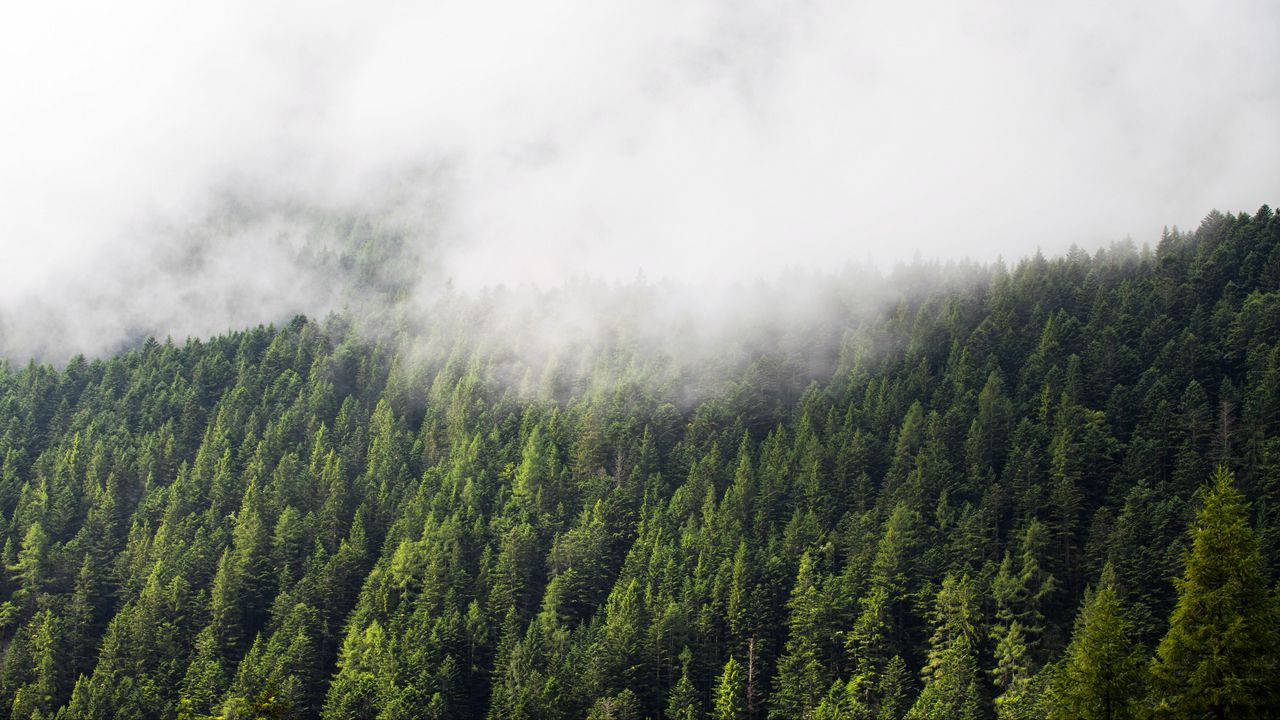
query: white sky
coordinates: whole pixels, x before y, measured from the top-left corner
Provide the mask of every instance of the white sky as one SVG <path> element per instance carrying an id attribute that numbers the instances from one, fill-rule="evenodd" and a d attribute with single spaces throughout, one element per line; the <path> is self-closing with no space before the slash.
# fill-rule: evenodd
<path id="1" fill-rule="evenodd" d="M 183 241 L 169 229 L 200 221 L 225 197 L 357 208 L 381 206 L 389 194 L 433 202 L 432 235 L 450 245 L 450 273 L 464 286 L 523 281 L 553 283 L 575 273 L 621 278 L 738 279 L 772 275 L 785 265 L 821 268 L 869 258 L 883 266 L 917 256 L 990 258 L 1061 252 L 1074 242 L 1089 249 L 1126 237 L 1152 242 L 1166 223 L 1193 228 L 1208 210 L 1250 211 L 1280 198 L 1280 7 L 1274 0 L 1072 1 L 630 0 L 283 2 L 49 2 L 0 5 L 0 303 L 60 297 L 71 268 L 110 268 L 100 258 Z M 243 252 L 255 272 L 288 272 Z"/>

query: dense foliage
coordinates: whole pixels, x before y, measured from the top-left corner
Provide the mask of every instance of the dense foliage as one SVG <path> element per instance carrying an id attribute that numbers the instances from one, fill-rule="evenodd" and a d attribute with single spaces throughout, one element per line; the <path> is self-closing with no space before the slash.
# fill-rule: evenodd
<path id="1" fill-rule="evenodd" d="M 1152 252 L 1126 246 L 971 271 L 963 281 L 905 289 L 884 311 L 830 330 L 840 351 L 816 382 L 804 352 L 763 349 L 694 393 L 655 358 L 605 344 L 531 384 L 511 383 L 492 353 L 461 341 L 441 352 L 408 352 L 402 335 L 376 339 L 338 316 L 177 344 L 152 341 L 107 360 L 0 366 L 0 530 L 6 571 L 0 579 L 0 704 L 16 718 L 717 718 L 1089 718 L 1259 716 L 1279 701 L 1276 583 L 1280 525 L 1280 218 L 1265 207 L 1253 216 L 1211 214 L 1195 233 L 1168 233 Z"/>

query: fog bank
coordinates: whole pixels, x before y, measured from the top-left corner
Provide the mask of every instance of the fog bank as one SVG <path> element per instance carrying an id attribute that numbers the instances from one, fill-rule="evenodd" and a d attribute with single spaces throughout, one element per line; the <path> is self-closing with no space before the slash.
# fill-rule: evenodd
<path id="1" fill-rule="evenodd" d="M 335 287 L 331 266 L 313 255 L 350 237 L 351 217 L 402 238 L 415 294 L 529 284 L 553 288 L 573 278 L 670 280 L 691 288 L 775 278 L 782 269 L 829 270 L 865 261 L 883 269 L 915 257 L 992 259 L 1061 252 L 1073 243 L 1092 249 L 1126 236 L 1153 242 L 1165 224 L 1192 226 L 1211 208 L 1249 211 L 1280 196 L 1280 75 L 1280 6 L 1259 0 L 1149 4 L 948 2 L 789 3 L 665 0 L 641 3 L 517 2 L 224 3 L 190 7 L 149 0 L 108 7 L 84 3 L 22 4 L 0 10 L 0 248 L 0 346 L 9 354 L 109 351 L 141 334 L 201 334 L 371 301 Z"/>

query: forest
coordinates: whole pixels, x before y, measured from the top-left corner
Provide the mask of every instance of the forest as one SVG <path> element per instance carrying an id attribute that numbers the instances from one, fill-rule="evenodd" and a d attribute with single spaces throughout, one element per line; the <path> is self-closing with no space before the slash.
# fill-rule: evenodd
<path id="1" fill-rule="evenodd" d="M 391 307 L 380 317 L 338 312 L 177 341 L 149 337 L 108 357 L 0 362 L 0 712 L 19 719 L 212 718 L 664 720 L 871 720 L 1264 718 L 1280 700 L 1280 215 L 1265 206 L 1252 214 L 1210 213 L 1195 231 L 1168 230 L 1151 249 L 1122 242 L 1097 252 L 948 267 L 920 263 L 885 281 L 884 300 L 740 342 L 715 363 L 653 351 L 625 327 L 558 352 L 536 353 L 466 334 L 480 301 L 451 296 L 425 315 Z M 354 230 L 332 261 L 385 297 L 397 298 L 396 238 Z"/>

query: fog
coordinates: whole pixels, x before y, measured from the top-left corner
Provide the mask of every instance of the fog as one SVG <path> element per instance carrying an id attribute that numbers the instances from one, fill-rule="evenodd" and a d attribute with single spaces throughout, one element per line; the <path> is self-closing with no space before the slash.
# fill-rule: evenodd
<path id="1" fill-rule="evenodd" d="M 572 280 L 673 282 L 698 316 L 715 319 L 729 289 L 794 270 L 834 272 L 852 262 L 886 269 L 919 258 L 992 260 L 1099 247 L 1125 237 L 1152 243 L 1165 225 L 1193 226 L 1211 209 L 1252 211 L 1280 194 L 1280 4 L 1263 0 L 1044 3 L 655 0 L 644 2 L 246 2 L 9 3 L 0 15 L 0 351 L 13 358 L 111 352 L 148 333 L 182 338 L 374 301 L 334 285 L 330 266 L 309 260 L 347 216 L 363 218 L 404 240 L 415 297 L 434 297 L 442 286 L 476 294 L 498 285 L 554 288 Z"/>

